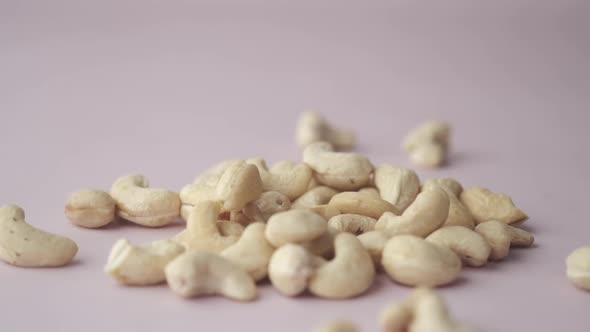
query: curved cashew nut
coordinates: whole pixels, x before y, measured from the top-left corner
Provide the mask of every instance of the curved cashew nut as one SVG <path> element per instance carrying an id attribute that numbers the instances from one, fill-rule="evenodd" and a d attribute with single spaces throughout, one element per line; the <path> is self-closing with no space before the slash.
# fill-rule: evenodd
<path id="1" fill-rule="evenodd" d="M 510 196 L 502 194 L 495 193 L 485 188 L 477 187 L 464 190 L 460 196 L 460 200 L 472 214 L 477 224 L 493 220 L 501 221 L 508 224 L 514 223 L 527 220 L 528 216 L 521 210 L 515 206 Z"/>
<path id="2" fill-rule="evenodd" d="M 332 227 L 340 231 L 345 232 L 356 234 L 360 234 L 368 232 L 373 230 L 375 225 L 377 221 L 373 218 L 361 215 L 351 214 L 342 214 L 333 217 L 328 220 L 328 226 Z"/>
<path id="3" fill-rule="evenodd" d="M 296 208 L 305 207 L 312 207 L 327 204 L 334 195 L 338 194 L 338 191 L 329 187 L 323 186 L 318 186 L 308 191 L 298 198 L 293 202 L 292 207 Z"/>
<path id="4" fill-rule="evenodd" d="M 341 233 L 336 236 L 334 245 L 335 249 L 335 258 L 320 266 L 311 277 L 309 285 L 309 290 L 315 295 L 326 298 L 337 299 L 343 299 L 358 296 L 367 290 L 372 284 L 376 274 L 374 265 L 371 257 L 358 239 L 354 235 L 347 233 Z"/>
<path id="5" fill-rule="evenodd" d="M 458 276 L 462 267 L 460 258 L 454 252 L 447 248 L 427 241 L 422 238 L 412 235 L 399 235 L 391 238 L 387 243 L 382 254 L 382 265 L 389 276 L 394 280 L 402 284 L 412 286 L 427 286 L 431 287 L 443 285 L 453 282 Z"/>
<path id="6" fill-rule="evenodd" d="M 393 213 L 387 212 L 382 215 L 375 226 L 375 230 L 382 230 L 390 236 L 402 234 L 412 234 L 423 237 L 428 235 L 440 227 L 445 221 L 448 215 L 449 207 L 449 199 L 447 194 L 440 188 L 434 188 L 431 190 L 427 190 L 420 193 L 415 200 L 404 212 L 401 216 L 395 216 Z"/>
<path id="7" fill-rule="evenodd" d="M 461 184 L 456 180 L 452 178 L 433 178 L 425 181 L 422 185 L 422 189 L 424 190 L 433 185 L 438 185 L 447 191 L 447 193 L 451 193 L 458 198 L 461 194 L 463 192 L 463 188 Z"/>
<path id="8" fill-rule="evenodd" d="M 201 250 L 190 250 L 178 256 L 165 267 L 165 274 L 168 285 L 174 292 L 183 297 L 192 297 L 202 295 L 218 294 L 234 300 L 245 301 L 250 301 L 255 299 L 257 294 L 255 282 L 251 276 L 241 268 L 222 257 L 216 254 Z"/>
<path id="9" fill-rule="evenodd" d="M 312 177 L 312 171 L 307 164 L 296 164 L 289 161 L 282 161 L 275 164 L 269 169 L 264 159 L 258 158 L 248 159 L 247 162 L 254 165 L 258 168 L 263 184 L 263 189 L 266 191 L 276 191 L 285 195 L 291 200 L 295 199 L 306 192 L 310 181 Z"/>
<path id="10" fill-rule="evenodd" d="M 111 197 L 116 201 L 118 210 L 118 215 L 124 219 L 148 227 L 160 227 L 169 224 L 178 218 L 180 210 L 180 201 L 178 193 L 163 189 L 149 188 L 148 179 L 141 175 L 129 175 L 118 178 L 111 187 Z"/>
<path id="11" fill-rule="evenodd" d="M 357 139 L 351 130 L 338 128 L 330 126 L 318 112 L 310 111 L 306 111 L 301 114 L 297 123 L 296 132 L 296 141 L 300 147 L 304 147 L 312 143 L 320 141 L 326 141 L 332 143 L 337 149 L 345 150 L 353 148 Z"/>
<path id="12" fill-rule="evenodd" d="M 584 290 L 590 290 L 590 245 L 586 246 L 583 246 L 573 251 L 566 259 L 566 274 L 569 280 L 577 287 Z"/>
<path id="13" fill-rule="evenodd" d="M 490 246 L 491 250 L 490 259 L 495 260 L 500 260 L 504 258 L 508 255 L 511 246 L 516 246 L 527 247 L 532 245 L 534 241 L 534 238 L 532 234 L 524 230 L 511 226 L 499 221 L 489 221 L 480 224 L 475 227 L 475 231 L 483 236 Z"/>
<path id="14" fill-rule="evenodd" d="M 98 228 L 106 225 L 113 221 L 115 217 L 116 204 L 109 194 L 103 191 L 88 189 L 84 189 L 71 194 L 66 200 L 65 211 L 66 217 L 75 225 L 88 228 Z"/>
<path id="15" fill-rule="evenodd" d="M 267 239 L 274 247 L 279 247 L 287 243 L 299 243 L 309 241 L 318 238 L 327 231 L 327 222 L 319 215 L 311 211 L 304 209 L 296 209 L 278 213 L 272 216 L 268 221 L 265 233 Z"/>
<path id="16" fill-rule="evenodd" d="M 376 267 L 381 267 L 382 252 L 386 244 L 389 239 L 389 236 L 383 232 L 379 231 L 371 231 L 364 233 L 357 236 L 359 240 L 367 250 L 371 256 Z"/>
<path id="17" fill-rule="evenodd" d="M 257 222 L 248 225 L 239 240 L 234 244 L 222 251 L 220 255 L 239 266 L 249 273 L 256 281 L 260 280 L 266 277 L 268 270 L 268 265 L 271 257 L 275 249 L 265 238 L 265 232 L 266 224 Z"/>
<path id="18" fill-rule="evenodd" d="M 261 196 L 256 200 L 247 204 L 242 211 L 243 213 L 249 220 L 257 222 L 266 222 L 273 215 L 277 213 L 289 210 L 291 207 L 291 202 L 287 196 L 277 191 L 268 191 L 261 194 Z"/>
<path id="19" fill-rule="evenodd" d="M 307 288 L 310 279 L 317 267 L 324 263 L 323 259 L 313 255 L 300 245 L 288 243 L 282 246 L 275 251 L 271 257 L 268 269 L 268 276 L 273 286 L 283 294 L 289 296 L 296 296 L 302 293 Z"/>
<path id="20" fill-rule="evenodd" d="M 184 247 L 171 240 L 161 240 L 152 242 L 145 245 L 139 246 L 132 245 L 125 239 L 121 239 L 116 242 L 112 248 L 104 271 L 122 284 L 133 285 L 148 285 L 157 284 L 165 281 L 164 269 L 167 264 L 179 255 L 184 252 Z"/>
<path id="21" fill-rule="evenodd" d="M 78 250 L 76 243 L 72 240 L 68 238 L 43 231 L 28 224 L 25 220 L 25 214 L 22 208 L 15 205 L 5 205 L 0 208 L 0 259 L 11 265 L 23 267 L 58 267 L 68 264 L 75 256 Z"/>
<path id="22" fill-rule="evenodd" d="M 381 312 L 378 319 L 378 324 L 383 332 L 407 332 L 410 325 L 414 317 L 414 301 L 416 290 L 414 294 L 400 303 L 396 303 L 389 305 L 384 309 Z"/>
<path id="23" fill-rule="evenodd" d="M 462 260 L 466 265 L 477 267 L 485 265 L 487 262 L 491 252 L 491 248 L 484 237 L 478 233 L 470 229 L 460 226 L 449 226 L 438 229 L 425 238 L 426 240 L 439 245 L 447 247 L 455 252 Z"/>
<path id="24" fill-rule="evenodd" d="M 333 148 L 329 143 L 323 142 L 318 142 L 307 145 L 303 153 L 303 161 L 307 164 L 315 171 L 315 178 L 320 183 L 334 188 L 340 190 L 357 190 L 368 185 L 370 181 L 370 176 L 373 170 L 373 166 L 366 157 L 359 154 L 353 153 L 334 152 Z"/>
<path id="25" fill-rule="evenodd" d="M 375 198 L 370 194 L 365 194 L 357 192 L 342 192 L 332 197 L 329 203 L 330 206 L 334 206 L 343 213 L 348 214 L 355 214 L 362 215 L 377 219 L 381 217 L 386 212 L 393 213 L 399 215 L 401 211 L 391 204 L 379 198 Z"/>
<path id="26" fill-rule="evenodd" d="M 263 191 L 263 184 L 257 167 L 242 161 L 237 161 L 228 166 L 216 185 L 216 195 L 218 199 L 223 201 L 223 209 L 226 211 L 235 211 L 243 209 L 248 203 L 259 198 Z"/>
<path id="27" fill-rule="evenodd" d="M 443 178 L 439 179 L 430 180 L 422 186 L 422 191 L 431 190 L 436 187 L 440 188 L 446 192 L 449 199 L 449 212 L 443 226 L 461 226 L 473 229 L 475 226 L 475 221 L 469 209 L 459 200 L 458 195 L 454 194 L 458 191 L 459 193 L 463 190 L 458 183 L 451 179 Z"/>
<path id="28" fill-rule="evenodd" d="M 354 323 L 350 321 L 344 320 L 338 320 L 334 321 L 323 324 L 314 330 L 314 332 L 358 332 L 358 329 Z"/>
<path id="29" fill-rule="evenodd" d="M 416 173 L 412 170 L 404 168 L 396 167 L 389 165 L 381 165 L 375 168 L 374 181 L 376 186 L 379 190 L 382 199 L 394 205 L 400 213 L 402 212 L 413 202 L 420 191 L 420 181 Z"/>

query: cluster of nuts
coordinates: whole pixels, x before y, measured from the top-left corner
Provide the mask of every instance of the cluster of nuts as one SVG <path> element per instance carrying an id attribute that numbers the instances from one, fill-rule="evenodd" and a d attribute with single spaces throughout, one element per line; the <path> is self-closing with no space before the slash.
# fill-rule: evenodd
<path id="1" fill-rule="evenodd" d="M 129 285 L 148 285 L 166 282 L 173 291 L 183 297 L 216 294 L 242 301 L 254 300 L 257 295 L 256 283 L 267 277 L 279 292 L 288 296 L 296 296 L 306 291 L 323 298 L 344 299 L 360 295 L 370 288 L 377 273 L 382 270 L 395 282 L 408 286 L 435 287 L 451 283 L 459 276 L 463 265 L 478 267 L 505 258 L 512 246 L 531 246 L 534 240 L 530 233 L 512 225 L 527 220 L 527 215 L 516 206 L 509 196 L 478 187 L 464 189 L 458 181 L 450 178 L 436 178 L 421 182 L 414 170 L 388 165 L 374 165 L 365 157 L 357 153 L 340 151 L 354 146 L 355 136 L 349 131 L 331 127 L 317 113 L 309 112 L 302 115 L 297 128 L 297 141 L 304 147 L 302 164 L 283 161 L 268 167 L 264 159 L 230 160 L 217 164 L 177 192 L 149 187 L 147 179 L 141 175 L 123 176 L 115 181 L 110 191 L 80 190 L 67 199 L 65 214 L 71 222 L 81 227 L 94 228 L 105 226 L 117 217 L 147 227 L 160 227 L 176 221 L 180 217 L 186 221 L 186 229 L 172 238 L 136 246 L 123 238 L 115 243 L 108 258 L 105 271 L 118 282 Z M 15 206 L 0 207 L 0 259 L 17 266 L 60 266 L 72 261 L 78 247 L 72 240 L 36 229 L 25 222 L 23 210 Z M 439 331 L 467 331 L 449 319 L 438 297 L 430 290 L 420 290 L 408 301 L 387 311 L 381 325 L 389 331 L 432 331 L 426 316 L 435 316 L 446 329 Z M 443 123 L 429 122 L 408 135 L 403 145 L 419 165 L 438 166 L 444 161 L 449 145 L 449 126 Z M 567 275 L 580 288 L 590 289 L 590 246 L 575 251 L 567 260 Z"/>

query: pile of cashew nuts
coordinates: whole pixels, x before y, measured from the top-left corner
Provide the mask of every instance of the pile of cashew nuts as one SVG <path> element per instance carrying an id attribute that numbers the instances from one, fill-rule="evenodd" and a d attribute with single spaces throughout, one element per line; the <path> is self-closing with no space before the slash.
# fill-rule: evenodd
<path id="1" fill-rule="evenodd" d="M 453 178 L 437 178 L 421 181 L 414 170 L 390 165 L 374 165 L 363 155 L 345 151 L 353 148 L 356 140 L 352 132 L 329 125 L 317 112 L 306 112 L 301 115 L 296 131 L 296 141 L 303 149 L 302 163 L 282 161 L 269 167 L 262 158 L 223 161 L 198 176 L 178 192 L 150 187 L 147 178 L 141 175 L 127 175 L 115 180 L 109 192 L 87 189 L 70 194 L 65 205 L 65 214 L 72 224 L 87 228 L 101 228 L 117 218 L 143 226 L 157 228 L 175 222 L 180 218 L 186 221 L 186 229 L 172 238 L 145 244 L 133 244 L 123 238 L 115 242 L 108 257 L 105 272 L 118 282 L 127 285 L 151 285 L 166 282 L 172 291 L 183 297 L 218 295 L 241 301 L 251 301 L 257 297 L 257 283 L 267 277 L 279 293 L 293 297 L 306 292 L 326 299 L 348 299 L 361 295 L 371 287 L 377 273 L 385 273 L 396 283 L 419 288 L 408 300 L 386 309 L 379 320 L 383 331 L 473 331 L 451 319 L 441 299 L 431 288 L 452 283 L 459 277 L 463 266 L 482 267 L 490 261 L 499 261 L 508 256 L 512 246 L 527 247 L 535 242 L 532 234 L 513 225 L 527 221 L 527 215 L 515 205 L 510 197 L 481 187 L 465 188 Z M 0 207 L 0 259 L 14 266 L 33 267 L 56 267 L 68 264 L 76 254 L 78 247 L 71 239 L 45 232 L 27 223 L 23 209 L 13 205 Z M 433 121 L 422 125 L 408 135 L 402 145 L 416 165 L 436 168 L 445 162 L 449 146 L 450 127 L 445 123 Z M 578 288 L 590 290 L 590 245 L 574 251 L 567 259 L 567 275 Z M 317 331 L 357 331 L 350 322 L 334 322 L 322 327 Z"/>

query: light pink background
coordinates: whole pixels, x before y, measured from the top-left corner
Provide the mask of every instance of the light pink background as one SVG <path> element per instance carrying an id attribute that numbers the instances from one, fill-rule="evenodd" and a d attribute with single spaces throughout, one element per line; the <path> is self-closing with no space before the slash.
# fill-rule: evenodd
<path id="1" fill-rule="evenodd" d="M 22 269 L 0 264 L 0 329 L 5 332 L 50 329 L 54 331 L 306 331 L 326 320 L 342 317 L 355 319 L 365 331 L 376 331 L 376 313 L 387 304 L 404 298 L 411 290 L 380 277 L 368 294 L 351 301 L 325 301 L 308 296 L 295 299 L 281 297 L 269 286 L 260 287 L 260 300 L 245 305 L 220 298 L 179 299 L 164 286 L 145 288 L 121 288 L 101 271 L 112 243 L 123 236 L 137 243 L 166 237 L 182 229 L 182 225 L 155 230 L 125 225 L 90 231 L 69 225 L 62 214 L 66 194 L 86 186 L 107 189 L 117 176 L 138 171 L 148 176 L 154 186 L 178 189 L 206 167 L 221 159 L 260 156 L 272 162 L 284 159 L 301 161 L 300 151 L 294 144 L 293 129 L 298 111 L 312 106 L 337 124 L 354 128 L 360 138 L 359 150 L 375 161 L 410 166 L 398 143 L 409 128 L 428 118 L 448 119 L 455 127 L 451 165 L 437 171 L 419 171 L 422 177 L 453 176 L 468 186 L 481 185 L 510 194 L 531 217 L 526 226 L 536 234 L 537 244 L 534 249 L 514 250 L 508 260 L 479 269 L 466 269 L 459 283 L 441 290 L 456 315 L 485 331 L 586 331 L 590 323 L 590 293 L 578 291 L 564 277 L 564 258 L 573 248 L 590 242 L 588 175 L 590 160 L 588 150 L 590 115 L 590 13 L 587 1 L 440 1 L 426 2 L 274 1 L 266 4 L 261 1 L 4 1 L 0 1 L 0 202 L 21 204 L 30 223 L 74 238 L 81 247 L 74 264 L 62 269 Z"/>

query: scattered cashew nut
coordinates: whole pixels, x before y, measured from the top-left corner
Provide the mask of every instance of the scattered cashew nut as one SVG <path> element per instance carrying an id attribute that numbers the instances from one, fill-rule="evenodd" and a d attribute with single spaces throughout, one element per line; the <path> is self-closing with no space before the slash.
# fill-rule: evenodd
<path id="1" fill-rule="evenodd" d="M 456 253 L 466 265 L 477 267 L 484 266 L 487 262 L 491 252 L 491 248 L 484 237 L 478 233 L 468 228 L 460 226 L 448 226 L 439 229 L 430 234 L 426 239 L 426 240 L 439 245 L 448 247 Z"/>
<path id="2" fill-rule="evenodd" d="M 495 260 L 500 260 L 504 258 L 508 255 L 511 246 L 527 247 L 532 245 L 534 241 L 534 238 L 532 234 L 526 231 L 506 224 L 506 223 L 499 221 L 489 221 L 478 224 L 475 228 L 475 231 L 483 236 L 491 247 L 490 259 Z"/>
<path id="3" fill-rule="evenodd" d="M 400 213 L 404 211 L 415 199 L 420 191 L 420 181 L 417 175 L 413 170 L 389 165 L 381 165 L 375 168 L 374 181 L 376 186 L 379 190 L 382 199 L 394 205 Z"/>
<path id="4" fill-rule="evenodd" d="M 344 214 L 356 214 L 370 217 L 376 219 L 381 217 L 386 212 L 397 214 L 401 214 L 401 211 L 392 204 L 370 194 L 355 192 L 342 192 L 332 197 L 329 203 L 330 206 L 334 206 Z"/>
<path id="5" fill-rule="evenodd" d="M 450 127 L 447 123 L 439 121 L 429 121 L 412 130 L 404 139 L 402 146 L 410 155 L 410 159 L 419 166 L 430 167 L 438 167 L 445 161 L 449 148 Z"/>
<path id="6" fill-rule="evenodd" d="M 576 249 L 567 257 L 566 262 L 566 273 L 569 280 L 577 287 L 581 289 L 590 291 L 590 245 L 586 245 Z"/>
<path id="7" fill-rule="evenodd" d="M 488 221 L 495 220 L 510 224 L 527 220 L 528 216 L 521 210 L 515 206 L 509 195 L 495 193 L 485 188 L 477 187 L 464 190 L 460 196 L 460 200 L 472 214 L 477 224 Z"/>
<path id="8" fill-rule="evenodd" d="M 356 138 L 354 134 L 351 130 L 337 128 L 330 125 L 324 119 L 318 112 L 310 111 L 306 111 L 301 114 L 297 123 L 296 132 L 296 139 L 297 143 L 300 147 L 304 147 L 312 143 L 320 141 L 327 141 L 334 145 L 337 149 L 342 150 L 350 149 L 354 147 L 356 142 Z"/>
<path id="9" fill-rule="evenodd" d="M 260 280 L 266 277 L 268 270 L 268 265 L 271 257 L 275 249 L 265 238 L 265 230 L 266 226 L 264 223 L 256 222 L 247 226 L 239 240 L 234 244 L 223 250 L 220 255 L 239 266 L 249 273 L 256 281 Z"/>
<path id="10" fill-rule="evenodd" d="M 87 228 L 96 228 L 104 226 L 112 222 L 115 218 L 116 203 L 112 198 L 109 193 L 100 190 L 84 189 L 73 193 L 67 198 L 65 208 L 65 216 L 75 225 Z"/>

